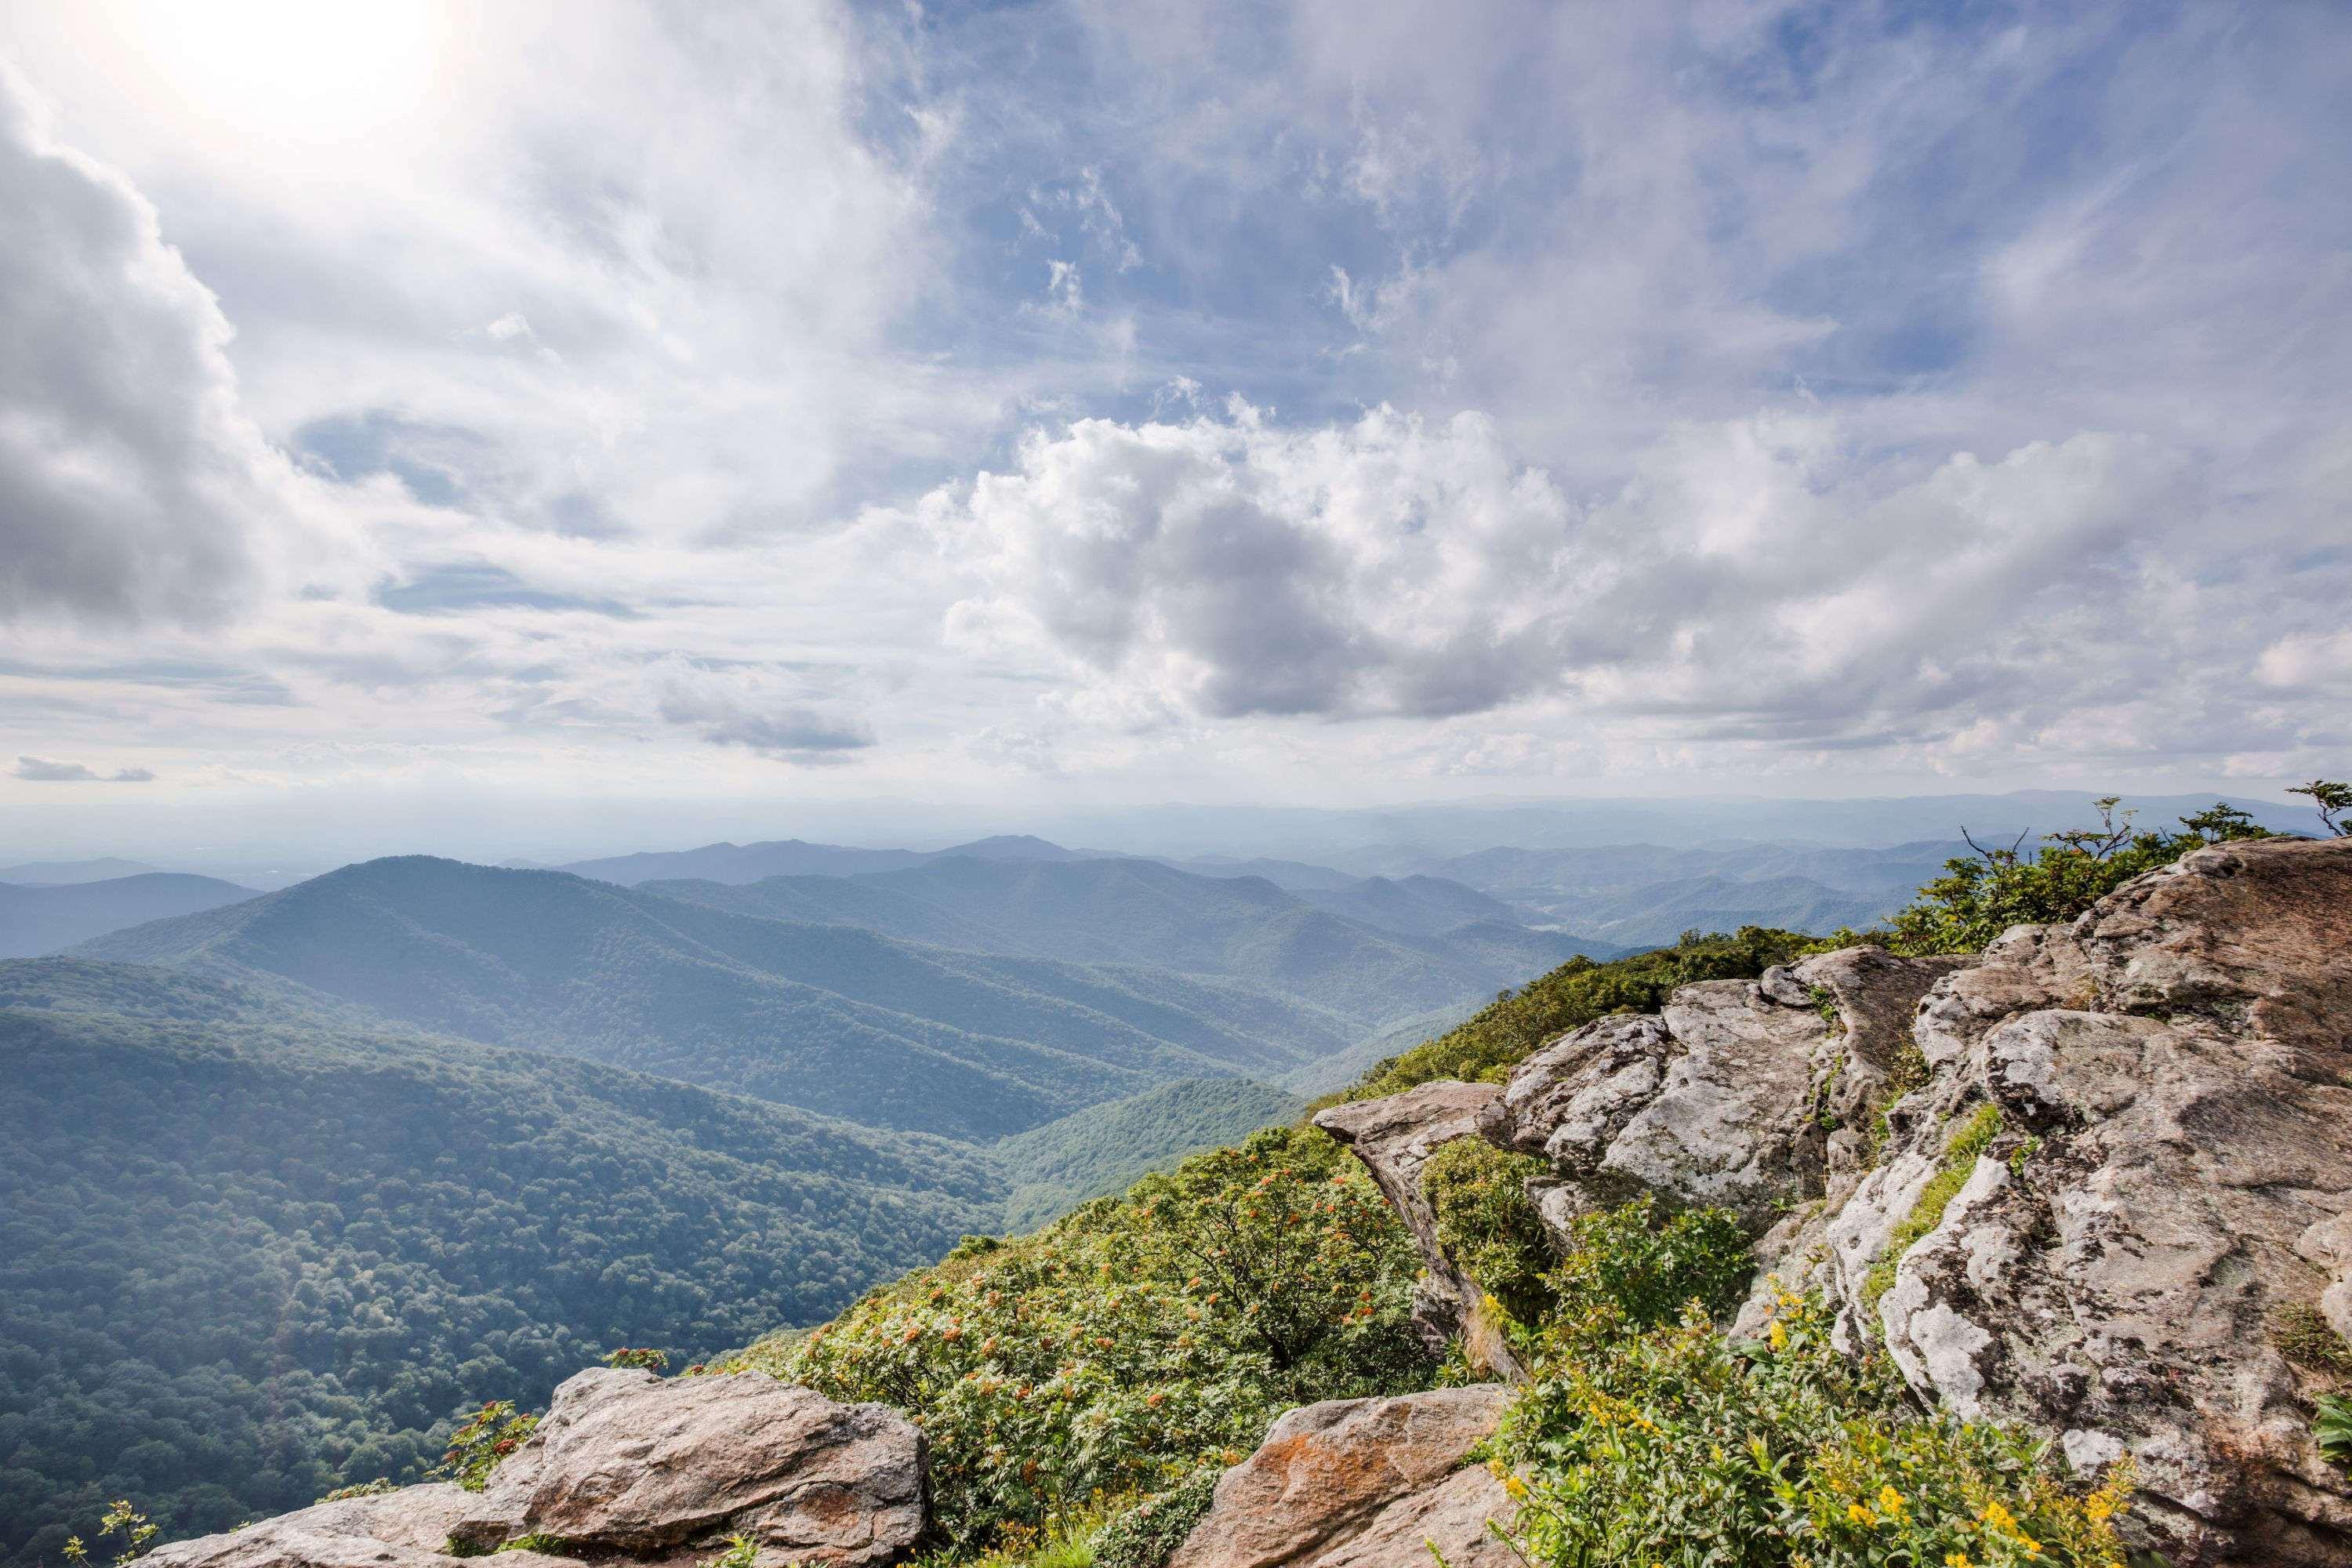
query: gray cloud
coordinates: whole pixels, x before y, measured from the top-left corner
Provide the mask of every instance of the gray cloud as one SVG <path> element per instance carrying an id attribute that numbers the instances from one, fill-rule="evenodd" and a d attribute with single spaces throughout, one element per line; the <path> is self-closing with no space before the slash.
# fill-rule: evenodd
<path id="1" fill-rule="evenodd" d="M 100 773 L 82 763 L 56 761 L 21 754 L 13 772 L 14 778 L 33 782 L 77 782 L 138 783 L 152 782 L 156 776 L 152 771 L 142 768 L 121 769 L 110 775 Z"/>
<path id="2" fill-rule="evenodd" d="M 772 759 L 803 766 L 835 765 L 850 761 L 850 754 L 877 745 L 876 736 L 866 723 L 809 704 L 784 700 L 771 689 L 761 671 L 748 670 L 719 671 L 680 664 L 669 668 L 656 679 L 657 712 L 666 722 L 692 729 L 709 745 L 741 746 Z"/>
<path id="3" fill-rule="evenodd" d="M 97 623 L 214 620 L 237 600 L 262 566 L 257 558 L 269 526 L 283 516 L 286 466 L 237 412 L 234 377 L 223 351 L 230 329 L 212 297 L 160 237 L 154 209 L 119 175 L 49 141 L 23 85 L 0 68 L 0 210 L 8 213 L 8 242 L 0 247 L 0 618 L 63 615 Z"/>

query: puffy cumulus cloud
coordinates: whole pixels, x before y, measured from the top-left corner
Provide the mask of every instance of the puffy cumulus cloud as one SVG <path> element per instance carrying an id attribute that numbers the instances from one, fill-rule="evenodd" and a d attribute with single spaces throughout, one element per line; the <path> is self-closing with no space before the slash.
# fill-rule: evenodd
<path id="1" fill-rule="evenodd" d="M 19 755 L 12 777 L 30 782 L 53 783 L 89 782 L 112 783 L 143 783 L 154 781 L 155 773 L 144 768 L 121 768 L 110 774 L 102 773 L 81 763 L 55 761 L 29 755 Z"/>
<path id="2" fill-rule="evenodd" d="M 64 618 L 105 625 L 216 621 L 262 581 L 280 574 L 296 545 L 298 476 L 240 411 L 235 377 L 224 352 L 230 328 L 211 294 L 162 238 L 153 207 L 121 176 L 54 141 L 28 89 L 0 66 L 0 209 L 7 212 L 8 241 L 0 247 L 0 619 Z"/>
<path id="3" fill-rule="evenodd" d="M 792 700 L 773 675 L 760 669 L 714 669 L 675 659 L 656 674 L 654 683 L 658 715 L 668 723 L 693 729 L 704 742 L 722 746 L 742 746 L 770 759 L 806 766 L 837 765 L 877 743 L 872 729 L 864 721 L 808 702 Z"/>
<path id="4" fill-rule="evenodd" d="M 988 588 L 950 611 L 950 634 L 965 643 L 1025 642 L 1055 649 L 1147 709 L 1162 703 L 1214 716 L 1459 712 L 1505 702 L 1549 679 L 1560 624 L 1544 599 L 1566 591 L 1568 502 L 1540 472 L 1512 466 L 1486 420 L 1469 414 L 1436 425 L 1381 408 L 1350 426 L 1297 431 L 1272 426 L 1244 404 L 1228 418 L 1137 425 L 1080 420 L 1057 437 L 1034 434 L 1021 445 L 1017 472 L 982 475 L 960 491 L 934 493 L 926 506 L 953 551 L 967 557 Z"/>
<path id="5" fill-rule="evenodd" d="M 2132 748 L 2160 731 L 2172 743 L 2211 748 L 2218 737 L 2195 735 L 2250 678 L 2256 653 L 2243 618 L 2292 568 L 2285 552 L 2251 554 L 2227 582 L 2184 574 L 2184 552 L 2219 521 L 2185 458 L 2142 438 L 2096 432 L 1925 463 L 1861 448 L 1835 416 L 1805 410 L 1675 427 L 1631 459 L 1612 490 L 1576 499 L 1509 451 L 1491 421 L 1470 414 L 1433 422 L 1378 408 L 1346 425 L 1281 429 L 1238 403 L 1223 417 L 1131 425 L 1092 419 L 1026 437 L 1012 468 L 932 493 L 924 515 L 975 586 L 948 612 L 948 636 L 971 650 L 1045 660 L 1069 679 L 1063 712 L 1128 724 L 1259 715 L 1426 720 L 1519 708 L 1552 725 L 1650 723 L 1654 740 L 1813 749 L 1981 752 L 1998 733 L 2013 746 Z M 1547 771 L 1569 752 L 1519 727 L 1459 752 L 1448 773 Z M 2168 717 L 2138 707 L 2151 668 L 2169 671 Z M 2280 643 L 2266 674 L 2315 663 L 2303 643 Z"/>

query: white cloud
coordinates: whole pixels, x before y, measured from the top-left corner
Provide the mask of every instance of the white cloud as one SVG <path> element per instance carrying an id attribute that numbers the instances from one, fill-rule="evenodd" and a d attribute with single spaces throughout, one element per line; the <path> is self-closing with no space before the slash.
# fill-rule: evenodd
<path id="1" fill-rule="evenodd" d="M 151 770 L 137 767 L 119 769 L 110 774 L 100 773 L 81 763 L 55 761 L 29 755 L 19 755 L 11 776 L 23 781 L 50 783 L 72 782 L 128 783 L 153 782 L 155 775 Z"/>
<path id="2" fill-rule="evenodd" d="M 0 209 L 8 213 L 8 240 L 0 246 L 0 619 L 68 619 L 104 625 L 216 621 L 268 586 L 285 591 L 301 555 L 301 481 L 245 415 L 225 349 L 231 331 L 214 298 L 162 237 L 154 210 L 121 175 L 58 144 L 44 123 L 44 111 L 17 76 L 0 66 Z"/>

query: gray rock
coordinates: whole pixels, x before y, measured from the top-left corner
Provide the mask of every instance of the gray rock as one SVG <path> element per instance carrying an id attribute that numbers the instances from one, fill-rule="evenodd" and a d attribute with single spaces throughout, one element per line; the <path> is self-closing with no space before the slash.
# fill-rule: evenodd
<path id="1" fill-rule="evenodd" d="M 2318 1457 L 2308 1428 L 2320 1375 L 2286 1361 L 2267 1329 L 2279 1309 L 2304 1304 L 2343 1314 L 2352 1230 L 2352 844 L 2279 841 L 2211 847 L 2121 889 L 2069 927 L 2020 928 L 1937 985 L 1916 1027 L 1934 1079 L 1908 1101 L 1887 1155 L 1825 1225 L 1831 1279 L 1853 1336 L 1879 1335 L 1914 1388 L 1966 1415 L 2022 1422 L 2052 1434 L 2080 1464 L 2133 1455 L 2140 1480 L 2136 1528 L 2177 1564 L 2352 1565 L 2352 1477 Z M 1972 1165 L 1935 1227 L 1890 1264 L 1886 1248 L 1938 1169 L 1953 1131 L 1988 1104 L 1999 1107 L 2005 1131 Z"/>
<path id="2" fill-rule="evenodd" d="M 454 1485 L 436 1483 L 317 1505 L 227 1532 L 167 1544 L 142 1560 L 159 1568 L 449 1568 L 455 1560 L 442 1553 L 450 1533 L 475 1499 Z M 558 1560 L 536 1552 L 515 1552 L 502 1555 L 500 1568 L 551 1568 Z"/>
<path id="3" fill-rule="evenodd" d="M 1507 1518 L 1508 1502 L 1499 1483 L 1484 1470 L 1461 1471 L 1468 1450 L 1494 1431 L 1509 1399 L 1507 1387 L 1487 1384 L 1386 1399 L 1332 1401 L 1294 1409 L 1276 1420 L 1259 1449 L 1220 1479 L 1211 1507 L 1170 1560 L 1169 1568 L 1384 1568 L 1430 1563 L 1425 1541 L 1435 1539 L 1451 1562 L 1503 1563 L 1486 1526 L 1488 1519 Z"/>
<path id="4" fill-rule="evenodd" d="M 1416 1288 L 1414 1322 L 1432 1350 L 1441 1350 L 1458 1334 L 1472 1364 L 1496 1375 L 1517 1380 L 1525 1374 L 1499 1326 L 1490 1321 L 1483 1304 L 1484 1292 L 1444 1249 L 1421 1173 L 1428 1160 L 1445 1144 L 1477 1133 L 1481 1116 L 1502 1093 L 1496 1086 L 1439 1080 L 1396 1095 L 1330 1107 L 1314 1117 L 1314 1124 L 1333 1135 L 1358 1157 L 1412 1234 L 1426 1273 Z"/>
<path id="5" fill-rule="evenodd" d="M 893 1562 L 909 1552 L 925 1524 L 924 1438 L 907 1418 L 879 1405 L 841 1405 L 815 1393 L 749 1372 L 664 1381 L 644 1371 L 592 1368 L 558 1387 L 549 1413 L 529 1441 L 500 1466 L 450 1533 L 477 1550 L 534 1533 L 643 1556 L 740 1532 L 758 1542 L 763 1563 L 817 1563 L 866 1568 Z"/>

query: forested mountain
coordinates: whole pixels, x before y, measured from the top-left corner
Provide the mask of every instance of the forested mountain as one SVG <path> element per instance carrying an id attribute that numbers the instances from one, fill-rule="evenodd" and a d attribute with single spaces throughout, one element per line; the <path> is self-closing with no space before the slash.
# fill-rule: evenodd
<path id="1" fill-rule="evenodd" d="M 0 881 L 0 958 L 22 957 L 57 952 L 94 936 L 152 921 L 209 910 L 256 897 L 254 890 L 210 877 L 149 872 L 100 880 L 20 885 Z"/>
<path id="2" fill-rule="evenodd" d="M 1363 1031 L 1353 1016 L 1212 977 L 916 946 L 864 930 L 750 917 L 559 873 L 494 869 L 423 857 L 359 864 L 239 906 L 116 933 L 79 949 L 80 956 L 278 978 L 430 1028 L 487 1041 L 563 1052 L 876 1124 L 988 1140 L 1179 1077 L 1275 1074 L 1347 1046 Z"/>
<path id="3" fill-rule="evenodd" d="M 1007 1233 L 1027 1232 L 1091 1198 L 1123 1190 L 1143 1173 L 1204 1149 L 1237 1142 L 1259 1128 L 1287 1121 L 1304 1109 L 1305 1099 L 1272 1086 L 1243 1079 L 1182 1080 L 1160 1086 L 1125 1100 L 1090 1109 L 992 1145 L 1008 1181 L 1003 1223 Z"/>
<path id="4" fill-rule="evenodd" d="M 655 1344 L 687 1358 L 745 1341 L 772 1323 L 820 1321 L 874 1281 L 936 1258 L 962 1233 L 997 1229 L 1003 1178 L 992 1156 L 940 1140 L 875 1131 L 604 1066 L 327 1018 L 208 978 L 123 965 L 44 959 L 0 965 L 0 1558 L 53 1568 L 68 1530 L 86 1531 L 110 1498 L 131 1496 L 177 1536 L 308 1503 L 336 1484 L 416 1473 L 459 1408 L 494 1395 L 541 1401 L 558 1380 L 621 1344 Z"/>
<path id="5" fill-rule="evenodd" d="M 695 879 L 724 883 L 750 882 L 771 877 L 803 875 L 840 876 L 920 864 L 926 856 L 902 849 L 864 849 L 790 839 L 741 845 L 722 842 L 684 851 L 645 852 L 572 862 L 551 868 L 631 887 L 656 879 Z"/>
<path id="6" fill-rule="evenodd" d="M 1411 935 L 1330 913 L 1259 878 L 1202 878 L 1155 861 L 1110 858 L 996 861 L 953 856 L 914 868 L 843 879 L 779 879 L 741 887 L 663 882 L 665 895 L 777 918 L 847 920 L 903 937 L 1094 963 L 1148 964 L 1193 974 L 1228 977 L 1338 1012 L 1365 1030 L 1485 994 L 1588 949 L 1603 957 L 1614 948 L 1493 920 L 1464 934 Z M 1386 899 L 1391 917 L 1439 924 L 1433 900 L 1393 884 Z M 1492 906 L 1465 888 L 1458 895 L 1477 910 Z"/>
<path id="7" fill-rule="evenodd" d="M 112 857 L 72 861 L 32 861 L 0 868 L 0 882 L 37 886 L 55 886 L 120 879 L 157 872 L 158 868 L 140 862 Z"/>

